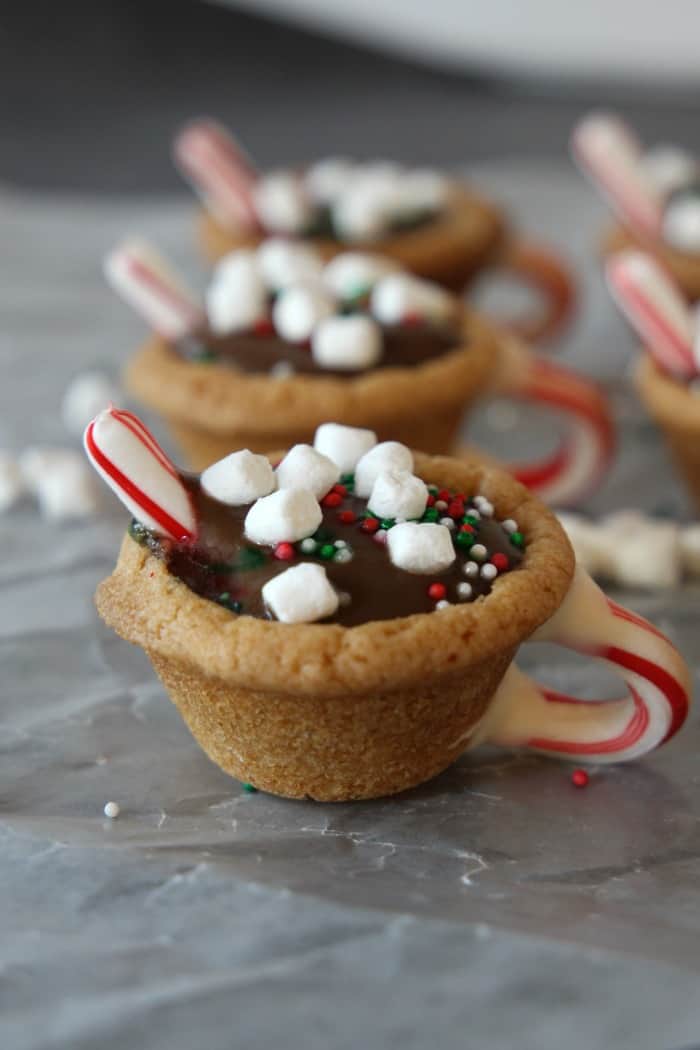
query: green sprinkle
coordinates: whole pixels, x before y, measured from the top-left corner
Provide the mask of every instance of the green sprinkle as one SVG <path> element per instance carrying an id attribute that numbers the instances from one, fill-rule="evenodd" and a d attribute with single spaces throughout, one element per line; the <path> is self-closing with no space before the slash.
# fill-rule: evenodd
<path id="1" fill-rule="evenodd" d="M 328 541 L 332 541 L 334 538 L 332 532 L 328 529 L 322 526 L 320 526 L 313 535 L 313 539 L 319 543 L 324 543 Z"/>
<path id="2" fill-rule="evenodd" d="M 128 527 L 128 532 L 131 538 L 137 543 L 142 546 L 146 545 L 148 538 L 148 531 L 143 524 L 134 519 L 133 518 Z"/>
<path id="3" fill-rule="evenodd" d="M 396 524 L 395 519 L 381 519 L 380 524 L 381 528 L 387 530 L 392 528 Z"/>
<path id="4" fill-rule="evenodd" d="M 350 473 L 341 476 L 341 482 L 346 488 L 350 489 L 354 488 L 355 478 L 354 474 Z"/>
<path id="5" fill-rule="evenodd" d="M 333 558 L 336 552 L 336 547 L 332 544 L 324 544 L 320 549 L 319 554 L 321 558 L 325 560 L 329 560 Z"/>
<path id="6" fill-rule="evenodd" d="M 218 355 L 214 352 L 208 349 L 204 349 L 193 352 L 192 356 L 192 361 L 196 363 L 208 364 L 214 362 L 218 359 Z"/>
<path id="7" fill-rule="evenodd" d="M 233 612 L 240 613 L 242 609 L 242 605 L 241 602 L 231 598 L 230 592 L 223 592 L 217 597 L 216 601 L 223 606 Z"/>
<path id="8" fill-rule="evenodd" d="M 462 519 L 462 523 L 469 524 L 475 527 L 480 524 L 480 519 L 472 515 L 466 514 Z"/>
<path id="9" fill-rule="evenodd" d="M 256 548 L 246 548 L 240 550 L 234 564 L 235 569 L 241 571 L 249 571 L 258 568 L 266 562 L 266 557 L 264 553 Z"/>
<path id="10" fill-rule="evenodd" d="M 436 522 L 439 517 L 439 512 L 435 507 L 430 507 L 425 510 L 422 520 L 425 522 Z"/>
<path id="11" fill-rule="evenodd" d="M 512 544 L 518 547 L 524 547 L 524 537 L 522 533 L 517 531 L 510 534 L 510 540 Z"/>
<path id="12" fill-rule="evenodd" d="M 247 782 L 242 785 L 244 792 L 252 794 L 258 792 L 258 790 L 255 786 Z"/>
<path id="13" fill-rule="evenodd" d="M 472 533 L 462 532 L 458 532 L 455 537 L 455 541 L 458 546 L 469 549 L 476 543 L 476 538 Z"/>
<path id="14" fill-rule="evenodd" d="M 428 488 L 428 492 L 432 495 L 436 496 L 438 494 L 439 490 L 438 486 L 434 485 L 429 485 Z"/>

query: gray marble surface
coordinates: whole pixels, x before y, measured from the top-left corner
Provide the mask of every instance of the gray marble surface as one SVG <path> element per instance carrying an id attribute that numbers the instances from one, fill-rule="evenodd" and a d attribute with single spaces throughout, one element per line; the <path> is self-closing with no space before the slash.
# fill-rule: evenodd
<path id="1" fill-rule="evenodd" d="M 90 599 L 97 581 L 111 569 L 125 518 L 106 497 L 103 516 L 89 524 L 51 527 L 27 504 L 0 520 L 0 748 L 0 1044 L 4 1050 L 133 1050 L 316 1048 L 398 1047 L 659 1050 L 689 1047 L 700 1040 L 700 888 L 700 732 L 696 716 L 670 746 L 637 765 L 597 771 L 585 792 L 573 789 L 565 765 L 492 751 L 466 756 L 436 781 L 395 800 L 327 807 L 248 794 L 209 763 L 191 740 L 141 652 L 120 641 L 98 621 Z M 18 450 L 32 442 L 68 444 L 57 406 L 69 377 L 89 365 L 117 371 L 142 334 L 141 327 L 101 284 L 99 257 L 121 232 L 137 230 L 154 238 L 197 279 L 187 203 L 34 197 L 0 193 L 0 363 L 0 446 Z M 625 373 L 634 345 L 605 298 L 590 252 L 600 210 L 570 171 L 510 165 L 475 173 L 505 201 L 524 212 L 526 228 L 564 246 L 582 275 L 584 308 L 562 354 L 607 382 L 623 429 L 620 460 L 590 509 L 612 509 L 636 503 L 674 516 L 688 513 L 657 437 L 626 388 Z M 688 658 L 696 656 L 698 586 L 662 596 L 636 593 L 617 595 L 666 629 Z M 581 662 L 539 647 L 524 647 L 522 665 L 585 695 L 612 685 Z M 506 451 L 513 438 L 501 413 L 483 409 L 475 423 L 477 439 Z M 532 447 L 547 437 L 540 421 L 523 414 L 518 425 Z M 123 814 L 112 823 L 101 816 L 107 799 L 119 801 Z"/>

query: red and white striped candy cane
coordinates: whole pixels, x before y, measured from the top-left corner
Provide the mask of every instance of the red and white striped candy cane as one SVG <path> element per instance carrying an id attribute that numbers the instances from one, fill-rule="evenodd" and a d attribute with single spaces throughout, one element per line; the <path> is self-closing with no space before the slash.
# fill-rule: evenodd
<path id="1" fill-rule="evenodd" d="M 146 241 L 130 239 L 117 246 L 105 259 L 104 268 L 106 278 L 115 291 L 161 335 L 169 339 L 179 339 L 204 323 L 204 314 L 193 293 L 183 284 L 164 259 Z"/>
<path id="2" fill-rule="evenodd" d="M 501 339 L 501 362 L 492 387 L 492 393 L 537 405 L 562 416 L 566 430 L 555 453 L 537 463 L 511 464 L 506 468 L 547 503 L 558 506 L 571 506 L 587 496 L 600 481 L 612 460 L 615 444 L 614 424 L 606 398 L 596 384 L 566 367 L 541 357 L 515 338 L 505 335 Z"/>
<path id="3" fill-rule="evenodd" d="M 190 497 L 176 469 L 150 432 L 138 417 L 129 412 L 112 406 L 99 414 L 87 427 L 84 436 L 84 446 L 91 463 L 125 506 L 138 521 L 156 533 L 181 542 L 192 542 L 197 538 L 198 530 L 195 514 Z"/>
<path id="4" fill-rule="evenodd" d="M 486 741 L 507 746 L 523 747 L 565 758 L 575 758 L 601 764 L 638 758 L 669 740 L 683 726 L 689 709 L 691 685 L 690 674 L 681 656 L 667 638 L 644 619 L 608 599 L 582 568 L 578 566 L 569 592 L 555 614 L 530 640 L 551 642 L 604 662 L 624 679 L 628 690 L 626 697 L 613 700 L 581 700 L 539 685 L 513 665 L 508 671 L 472 744 Z"/>
<path id="5" fill-rule="evenodd" d="M 574 129 L 571 140 L 572 155 L 580 169 L 590 178 L 622 221 L 636 232 L 655 239 L 660 236 L 662 220 L 662 203 L 661 196 L 644 169 L 640 144 L 632 130 L 617 117 L 602 113 L 594 113 L 581 120 Z"/>
<path id="6" fill-rule="evenodd" d="M 687 378 L 699 372 L 694 353 L 695 319 L 684 298 L 671 279 L 654 258 L 642 252 L 624 251 L 610 258 L 606 265 L 606 274 L 609 287 L 617 303 L 662 369 L 675 375 Z"/>
<path id="7" fill-rule="evenodd" d="M 256 231 L 260 226 L 254 202 L 254 188 L 258 174 L 242 150 L 228 132 L 214 120 L 205 119 L 188 124 L 178 135 L 174 144 L 174 158 L 181 172 L 201 197 L 208 209 L 228 228 Z"/>

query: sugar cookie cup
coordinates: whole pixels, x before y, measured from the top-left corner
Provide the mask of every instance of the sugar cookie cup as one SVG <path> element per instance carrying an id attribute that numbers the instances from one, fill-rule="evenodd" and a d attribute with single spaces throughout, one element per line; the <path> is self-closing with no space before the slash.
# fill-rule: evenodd
<path id="1" fill-rule="evenodd" d="M 103 619 L 127 640 L 143 648 L 196 740 L 214 762 L 237 779 L 286 797 L 341 801 L 390 795 L 426 781 L 448 767 L 463 751 L 487 740 L 600 763 L 635 757 L 659 745 L 682 725 L 688 705 L 688 671 L 670 643 L 644 621 L 612 604 L 575 564 L 570 544 L 552 513 L 510 476 L 477 463 L 415 454 L 415 472 L 427 482 L 488 498 L 498 518 L 515 517 L 528 543 L 520 568 L 495 580 L 490 593 L 472 603 L 348 628 L 332 623 L 291 625 L 234 614 L 200 597 L 168 572 L 163 562 L 126 535 L 114 573 L 97 589 L 97 607 Z M 624 700 L 584 703 L 540 687 L 511 665 L 519 645 L 535 636 L 608 661 L 631 685 Z"/>

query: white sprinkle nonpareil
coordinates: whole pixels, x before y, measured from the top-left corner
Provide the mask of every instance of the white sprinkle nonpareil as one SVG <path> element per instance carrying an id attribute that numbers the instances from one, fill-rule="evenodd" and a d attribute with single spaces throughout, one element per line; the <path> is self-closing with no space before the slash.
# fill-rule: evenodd
<path id="1" fill-rule="evenodd" d="M 120 813 L 120 808 L 119 804 L 113 801 L 108 801 L 104 806 L 103 811 L 105 816 L 110 819 L 115 819 L 119 817 Z"/>

